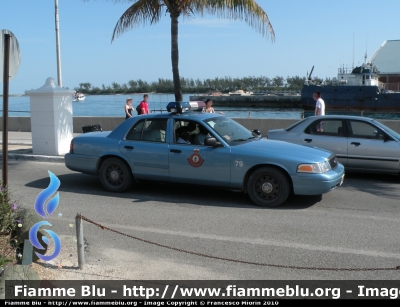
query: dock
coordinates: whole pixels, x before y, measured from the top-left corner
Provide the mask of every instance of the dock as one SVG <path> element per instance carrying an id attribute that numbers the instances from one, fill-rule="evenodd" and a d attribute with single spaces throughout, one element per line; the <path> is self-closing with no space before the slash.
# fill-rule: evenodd
<path id="1" fill-rule="evenodd" d="M 218 96 L 210 95 L 196 95 L 190 96 L 190 101 L 204 101 L 208 99 L 212 99 L 214 106 L 223 107 L 247 107 L 258 108 L 256 107 L 265 108 L 302 108 L 301 99 L 301 95 L 293 95 L 280 94 L 276 95 L 222 95 Z"/>

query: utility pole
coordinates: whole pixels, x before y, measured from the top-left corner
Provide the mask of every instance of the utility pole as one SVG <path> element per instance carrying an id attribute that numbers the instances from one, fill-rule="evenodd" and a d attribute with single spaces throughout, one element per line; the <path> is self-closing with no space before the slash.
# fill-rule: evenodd
<path id="1" fill-rule="evenodd" d="M 58 5 L 58 0 L 55 0 L 55 22 L 56 38 L 56 42 L 57 62 L 57 72 L 58 84 L 61 88 L 62 86 L 61 65 L 60 48 L 59 26 L 59 22 Z"/>
<path id="2" fill-rule="evenodd" d="M 2 183 L 4 188 L 6 188 L 8 184 L 8 107 L 9 87 L 9 83 L 10 75 L 9 71 L 10 55 L 10 46 L 11 34 L 4 34 L 4 59 L 3 82 L 3 128 L 2 151 Z"/>

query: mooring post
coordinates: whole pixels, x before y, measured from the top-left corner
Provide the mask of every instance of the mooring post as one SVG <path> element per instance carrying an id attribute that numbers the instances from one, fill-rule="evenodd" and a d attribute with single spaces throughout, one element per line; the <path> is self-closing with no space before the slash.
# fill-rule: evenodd
<path id="1" fill-rule="evenodd" d="M 83 227 L 81 213 L 77 213 L 77 215 L 75 218 L 76 227 L 77 247 L 78 261 L 79 269 L 83 269 L 84 265 L 85 265 L 84 250 L 84 246 Z"/>

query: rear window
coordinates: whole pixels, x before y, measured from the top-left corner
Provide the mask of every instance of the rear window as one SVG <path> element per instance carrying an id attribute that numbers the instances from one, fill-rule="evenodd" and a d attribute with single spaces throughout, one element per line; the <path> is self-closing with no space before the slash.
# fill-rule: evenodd
<path id="1" fill-rule="evenodd" d="M 306 119 L 303 119 L 300 121 L 293 124 L 286 128 L 285 127 L 285 131 L 289 131 L 295 127 L 300 124 L 308 118 L 304 118 Z"/>

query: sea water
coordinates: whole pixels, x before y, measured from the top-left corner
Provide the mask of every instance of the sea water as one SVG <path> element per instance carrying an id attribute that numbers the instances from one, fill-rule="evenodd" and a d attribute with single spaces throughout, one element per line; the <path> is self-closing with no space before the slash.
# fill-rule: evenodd
<path id="1" fill-rule="evenodd" d="M 87 95 L 85 101 L 77 101 L 72 103 L 73 116 L 92 116 L 115 117 L 125 117 L 125 112 L 124 110 L 126 98 L 132 98 L 134 108 L 139 104 L 143 97 L 143 94 L 118 94 L 116 95 Z M 214 108 L 216 112 L 222 112 L 227 116 L 233 118 L 275 118 L 300 119 L 303 115 L 303 110 L 299 108 L 257 108 L 235 107 L 222 107 L 214 102 Z M 20 96 L 16 97 L 9 97 L 9 116 L 30 116 L 30 102 L 28 96 Z M 161 111 L 166 112 L 166 107 L 168 103 L 175 100 L 173 94 L 153 94 L 149 93 L 149 108 L 151 112 L 159 113 Z M 376 113 L 364 112 L 362 115 L 379 119 L 400 119 L 400 113 L 396 114 L 392 113 Z M 353 112 L 327 111 L 326 114 L 361 115 L 361 112 Z M 189 101 L 189 97 L 194 94 L 183 94 L 183 101 Z M 314 112 L 304 111 L 304 117 L 312 116 Z M 1 98 L 1 108 L 3 102 Z M 2 111 L 0 113 L 2 115 Z"/>

